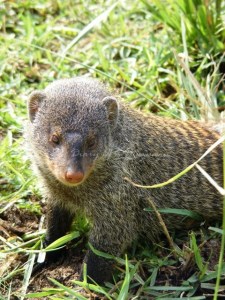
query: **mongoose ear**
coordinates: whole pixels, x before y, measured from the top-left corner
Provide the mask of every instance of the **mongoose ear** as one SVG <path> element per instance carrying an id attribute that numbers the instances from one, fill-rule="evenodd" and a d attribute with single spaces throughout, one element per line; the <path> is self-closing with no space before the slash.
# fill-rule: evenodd
<path id="1" fill-rule="evenodd" d="M 42 100 L 46 97 L 44 92 L 40 91 L 33 91 L 29 97 L 28 102 L 28 113 L 30 121 L 33 122 L 35 118 L 35 116 L 40 107 Z"/>
<path id="2" fill-rule="evenodd" d="M 112 126 L 112 127 L 116 127 L 115 126 L 117 122 L 118 114 L 118 104 L 116 98 L 115 98 L 111 96 L 108 96 L 103 99 L 103 103 L 106 107 L 108 113 L 108 117 L 109 121 Z"/>

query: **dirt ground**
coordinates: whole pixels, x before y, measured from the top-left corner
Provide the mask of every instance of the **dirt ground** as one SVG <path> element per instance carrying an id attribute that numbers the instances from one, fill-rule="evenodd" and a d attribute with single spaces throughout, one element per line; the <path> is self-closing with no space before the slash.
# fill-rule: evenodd
<path id="1" fill-rule="evenodd" d="M 46 266 L 37 271 L 32 277 L 30 281 L 27 293 L 31 293 L 40 291 L 44 288 L 55 287 L 48 278 L 52 278 L 69 287 L 73 287 L 74 286 L 71 280 L 78 280 L 80 270 L 85 251 L 81 248 L 85 246 L 81 244 L 78 250 L 76 248 L 76 255 L 74 254 L 74 250 L 71 245 L 66 250 L 65 255 L 57 262 Z M 9 240 L 16 237 L 19 238 L 28 232 L 35 232 L 38 228 L 39 221 L 40 217 L 35 214 L 23 209 L 19 209 L 14 205 L 0 215 L 0 234 L 4 239 Z M 197 270 L 196 266 L 193 262 L 193 257 L 191 257 L 186 259 L 185 264 L 181 263 L 171 266 L 165 266 L 161 267 L 156 280 L 156 285 L 171 285 L 178 286 L 184 280 L 190 277 Z M 203 245 L 201 254 L 209 264 L 209 269 L 214 270 L 215 266 L 218 262 L 220 250 L 220 244 L 217 240 L 211 239 Z M 23 254 L 11 254 L 0 266 L 0 270 L 7 267 L 9 271 L 22 266 L 27 260 L 27 255 Z M 19 273 L 12 278 L 11 286 L 12 294 L 15 295 L 11 300 L 20 299 L 16 296 L 20 294 L 23 281 L 23 273 Z M 4 295 L 8 289 L 4 282 L 4 286 L 0 286 L 0 294 Z M 143 267 L 139 272 L 145 277 L 149 276 L 148 270 Z M 89 299 L 104 299 L 93 294 Z M 203 291 L 199 289 L 198 294 L 202 295 Z M 48 299 L 43 297 L 42 299 Z"/>
<path id="2" fill-rule="evenodd" d="M 55 287 L 48 278 L 53 278 L 65 285 L 72 286 L 70 281 L 78 279 L 81 266 L 84 255 L 81 250 L 79 254 L 76 248 L 76 256 L 74 256 L 72 247 L 68 249 L 66 249 L 66 254 L 59 261 L 43 267 L 34 273 L 31 279 L 27 292 L 30 293 L 40 291 L 46 287 Z M 0 235 L 6 239 L 10 239 L 22 237 L 25 233 L 38 230 L 39 218 L 37 215 L 26 210 L 21 210 L 14 206 L 13 206 L 2 214 L 0 216 Z M 9 258 L 0 265 L 0 269 L 5 267 L 5 263 L 10 271 L 15 268 L 23 265 L 27 259 L 27 255 L 23 254 L 13 254 L 8 256 Z M 23 274 L 19 274 L 14 277 L 11 288 L 15 294 L 20 293 L 23 279 Z M 4 287 L 0 287 L 0 295 L 4 293 Z M 16 295 L 13 299 L 17 299 Z"/>

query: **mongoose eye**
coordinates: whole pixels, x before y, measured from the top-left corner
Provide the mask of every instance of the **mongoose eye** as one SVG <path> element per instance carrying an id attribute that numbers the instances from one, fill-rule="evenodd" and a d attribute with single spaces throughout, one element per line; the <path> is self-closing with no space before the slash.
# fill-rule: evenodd
<path id="1" fill-rule="evenodd" d="M 88 149 L 93 149 L 97 146 L 97 142 L 96 138 L 91 138 L 87 140 L 87 145 Z"/>
<path id="2" fill-rule="evenodd" d="M 51 136 L 51 137 L 50 141 L 57 145 L 59 144 L 60 140 L 58 135 L 54 134 Z"/>

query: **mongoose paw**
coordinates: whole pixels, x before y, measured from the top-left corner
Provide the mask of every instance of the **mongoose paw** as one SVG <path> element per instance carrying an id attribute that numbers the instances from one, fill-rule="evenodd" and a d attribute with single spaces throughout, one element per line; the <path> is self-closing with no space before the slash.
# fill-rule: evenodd
<path id="1" fill-rule="evenodd" d="M 66 247 L 64 247 L 57 250 L 49 251 L 47 251 L 45 255 L 45 258 L 44 262 L 48 264 L 58 262 L 62 262 L 64 260 L 67 250 L 66 252 Z M 43 243 L 44 248 L 45 248 L 53 242 L 47 239 L 45 239 Z"/>
<path id="2" fill-rule="evenodd" d="M 112 278 L 113 265 L 113 261 L 96 255 L 90 250 L 89 250 L 85 257 L 84 261 L 87 265 L 87 282 L 90 283 L 96 282 L 98 284 L 103 284 L 103 283 L 111 280 Z M 83 266 L 82 268 L 80 278 L 81 282 L 83 279 Z"/>
<path id="3" fill-rule="evenodd" d="M 63 261 L 65 257 L 66 253 L 66 249 L 64 248 L 54 251 L 50 251 L 45 253 L 45 257 L 43 261 L 44 262 L 38 262 L 38 258 L 37 260 L 32 271 L 32 276 L 36 275 L 36 274 L 41 272 L 42 270 L 46 268 L 52 264 L 58 262 L 56 263 L 61 264 Z M 47 245 L 47 244 L 45 241 L 44 244 L 45 248 Z"/>
<path id="4" fill-rule="evenodd" d="M 45 262 L 41 263 L 36 263 L 33 268 L 32 271 L 31 275 L 32 277 L 39 273 L 41 273 L 41 271 L 47 267 L 47 263 Z"/>
<path id="5" fill-rule="evenodd" d="M 36 262 L 36 263 L 33 268 L 32 272 L 32 276 L 36 275 L 36 274 L 41 272 L 44 268 L 45 269 L 51 265 L 51 264 L 56 263 L 60 265 L 63 261 L 65 257 L 65 253 L 66 251 L 63 249 L 62 249 L 55 251 L 48 252 L 47 251 L 46 256 L 44 261 L 40 263 L 41 262 Z M 65 251 L 61 251 L 59 250 L 63 250 Z M 58 252 L 60 251 L 60 253 Z"/>

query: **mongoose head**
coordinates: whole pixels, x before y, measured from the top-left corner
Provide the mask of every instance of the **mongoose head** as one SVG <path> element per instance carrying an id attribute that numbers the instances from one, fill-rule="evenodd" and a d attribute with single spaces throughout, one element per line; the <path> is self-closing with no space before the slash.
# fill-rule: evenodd
<path id="1" fill-rule="evenodd" d="M 83 77 L 59 80 L 51 84 L 43 91 L 35 91 L 30 95 L 28 103 L 28 110 L 30 122 L 31 142 L 34 147 L 34 152 L 36 163 L 49 174 L 53 174 L 55 178 L 65 185 L 73 186 L 83 183 L 89 176 L 95 167 L 102 159 L 109 149 L 112 131 L 116 129 L 118 114 L 118 106 L 117 101 L 101 83 L 96 80 Z"/>

